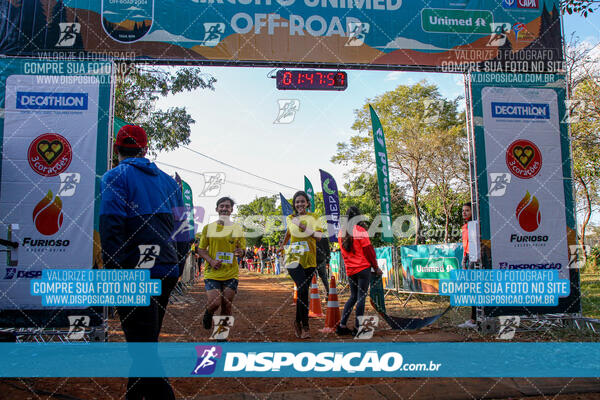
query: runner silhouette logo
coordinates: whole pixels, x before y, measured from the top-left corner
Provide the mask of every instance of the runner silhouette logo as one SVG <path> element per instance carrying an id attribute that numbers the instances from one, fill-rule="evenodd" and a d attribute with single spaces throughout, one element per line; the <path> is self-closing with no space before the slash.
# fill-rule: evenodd
<path id="1" fill-rule="evenodd" d="M 66 197 L 70 197 L 74 195 L 78 184 L 80 183 L 81 178 L 79 173 L 61 173 L 60 178 L 61 184 L 57 196 Z"/>
<path id="2" fill-rule="evenodd" d="M 204 46 L 213 47 L 218 45 L 220 41 L 221 37 L 225 32 L 225 23 L 205 23 L 203 24 L 205 32 L 203 43 Z"/>
<path id="3" fill-rule="evenodd" d="M 72 47 L 75 43 L 77 36 L 81 31 L 81 27 L 79 23 L 63 22 L 59 23 L 60 31 L 60 35 L 58 40 L 55 46 L 58 47 Z"/>
<path id="4" fill-rule="evenodd" d="M 160 253 L 160 245 L 139 245 L 140 258 L 136 267 L 141 268 L 148 269 L 153 267 Z"/>
<path id="5" fill-rule="evenodd" d="M 220 359 L 222 355 L 222 350 L 221 346 L 210 346 L 203 345 L 199 346 L 195 346 L 198 357 L 196 366 L 190 375 L 210 375 L 215 371 L 218 359 Z"/>
<path id="6" fill-rule="evenodd" d="M 85 328 L 89 327 L 90 321 L 90 316 L 68 316 L 70 328 L 68 334 L 67 339 L 72 340 L 79 340 L 83 339 L 85 332 Z"/>
<path id="7" fill-rule="evenodd" d="M 378 324 L 378 320 L 379 320 L 378 316 L 357 316 L 359 324 L 357 332 L 354 338 L 357 339 L 371 339 Z"/>
<path id="8" fill-rule="evenodd" d="M 225 340 L 229 337 L 230 330 L 233 326 L 234 322 L 234 316 L 213 316 L 213 332 L 210 337 L 211 340 Z"/>

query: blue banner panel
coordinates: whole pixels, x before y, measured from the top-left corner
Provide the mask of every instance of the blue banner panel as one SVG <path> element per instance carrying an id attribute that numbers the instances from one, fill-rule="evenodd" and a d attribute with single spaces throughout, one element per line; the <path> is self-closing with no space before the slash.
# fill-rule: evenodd
<path id="1" fill-rule="evenodd" d="M 92 343 L 86 344 L 40 343 L 0 343 L 0 377 L 125 377 L 130 376 L 151 377 L 158 376 L 183 377 L 437 377 L 600 377 L 600 364 L 597 357 L 600 351 L 600 343 L 380 343 L 351 343 L 278 343 Z"/>

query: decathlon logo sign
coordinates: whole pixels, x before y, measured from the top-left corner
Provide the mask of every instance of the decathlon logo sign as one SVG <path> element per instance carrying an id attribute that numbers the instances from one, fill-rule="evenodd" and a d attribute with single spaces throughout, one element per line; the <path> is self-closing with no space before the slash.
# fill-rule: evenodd
<path id="1" fill-rule="evenodd" d="M 303 352 L 296 354 L 289 352 L 265 352 L 255 353 L 227 352 L 224 367 L 224 372 L 258 372 L 279 371 L 283 370 L 301 372 L 346 372 L 350 373 L 361 372 L 390 372 L 403 370 L 403 358 L 401 354 L 394 352 L 388 352 L 381 355 L 376 351 L 368 351 L 364 353 L 358 352 L 343 353 L 339 352 L 323 352 L 319 353 Z"/>
<path id="2" fill-rule="evenodd" d="M 492 117 L 495 118 L 531 119 L 550 119 L 550 109 L 549 104 L 531 103 L 517 103 L 491 102 L 492 112 Z"/>
<path id="3" fill-rule="evenodd" d="M 88 94 L 84 93 L 63 93 L 41 92 L 17 92 L 16 107 L 18 109 L 54 110 L 88 110 Z"/>

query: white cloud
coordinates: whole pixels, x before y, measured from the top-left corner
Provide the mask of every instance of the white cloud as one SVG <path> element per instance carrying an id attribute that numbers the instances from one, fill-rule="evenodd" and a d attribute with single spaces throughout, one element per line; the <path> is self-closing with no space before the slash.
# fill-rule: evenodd
<path id="1" fill-rule="evenodd" d="M 402 71 L 395 71 L 388 73 L 385 78 L 386 81 L 391 81 L 398 80 L 400 76 L 406 74 L 406 72 Z"/>
<path id="2" fill-rule="evenodd" d="M 125 11 L 143 11 L 142 9 L 134 6 L 132 6 L 130 7 L 123 10 Z"/>
<path id="3" fill-rule="evenodd" d="M 189 39 L 183 36 L 173 34 L 164 30 L 156 30 L 145 36 L 139 41 L 146 41 L 169 42 L 202 42 L 198 39 Z"/>
<path id="4" fill-rule="evenodd" d="M 396 37 L 393 41 L 389 42 L 386 46 L 379 46 L 376 48 L 391 49 L 402 49 L 425 50 L 434 50 L 443 51 L 449 49 L 440 48 L 427 43 L 423 43 L 413 39 L 406 38 L 400 37 Z"/>
<path id="5" fill-rule="evenodd" d="M 146 19 L 150 18 L 150 17 L 143 15 L 138 14 L 136 15 L 135 15 L 129 18 L 141 18 Z"/>
<path id="6" fill-rule="evenodd" d="M 118 13 L 108 10 L 104 11 L 103 10 L 103 14 L 118 15 Z"/>

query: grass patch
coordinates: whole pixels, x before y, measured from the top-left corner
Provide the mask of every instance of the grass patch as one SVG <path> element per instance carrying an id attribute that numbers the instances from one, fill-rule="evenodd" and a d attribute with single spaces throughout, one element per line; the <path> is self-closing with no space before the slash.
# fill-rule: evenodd
<path id="1" fill-rule="evenodd" d="M 582 312 L 584 316 L 594 318 L 600 319 L 600 276 L 584 276 L 581 280 L 581 294 Z"/>

